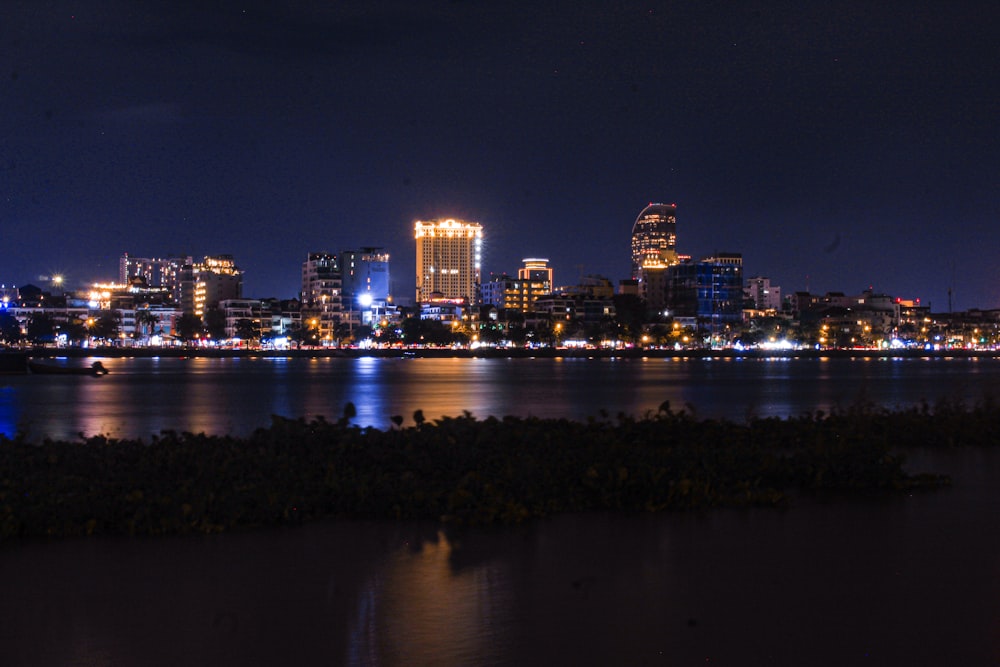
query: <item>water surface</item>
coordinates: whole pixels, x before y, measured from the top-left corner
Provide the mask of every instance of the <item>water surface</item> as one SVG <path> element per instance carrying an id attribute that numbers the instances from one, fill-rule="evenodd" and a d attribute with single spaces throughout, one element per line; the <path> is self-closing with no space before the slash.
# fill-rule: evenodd
<path id="1" fill-rule="evenodd" d="M 0 432 L 11 435 L 20 429 L 38 437 L 76 438 L 79 433 L 142 438 L 166 430 L 242 435 L 269 424 L 272 416 L 338 419 L 348 401 L 356 406 L 358 425 L 386 428 L 395 414 L 409 420 L 418 408 L 430 419 L 461 415 L 465 410 L 480 418 L 510 415 L 584 419 L 601 413 L 642 415 L 669 401 L 673 409 L 689 409 L 701 416 L 743 420 L 752 415 L 785 417 L 811 411 L 844 408 L 863 400 L 895 408 L 944 399 L 972 402 L 1000 394 L 1000 360 L 991 358 L 862 359 L 651 359 L 290 358 L 127 358 L 102 360 L 112 373 L 106 377 L 72 376 L 0 376 Z"/>
<path id="2" fill-rule="evenodd" d="M 34 543 L 0 547 L 0 664 L 8 665 L 455 665 L 989 665 L 1000 660 L 1000 501 L 998 451 L 962 451 L 924 456 L 915 464 L 952 473 L 956 485 L 943 491 L 878 499 L 801 500 L 787 510 L 755 509 L 635 516 L 601 514 L 563 516 L 522 526 L 447 533 L 431 523 L 329 522 L 299 528 L 193 538 L 76 540 L 54 544 Z"/>

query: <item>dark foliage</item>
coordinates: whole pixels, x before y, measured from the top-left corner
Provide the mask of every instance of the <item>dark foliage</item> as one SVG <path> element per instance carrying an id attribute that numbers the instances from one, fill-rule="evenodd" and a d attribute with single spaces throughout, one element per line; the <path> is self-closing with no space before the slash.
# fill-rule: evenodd
<path id="1" fill-rule="evenodd" d="M 91 437 L 77 442 L 29 442 L 25 437 L 0 438 L 0 539 L 34 536 L 209 533 L 250 526 L 280 525 L 331 517 L 438 519 L 454 525 L 509 523 L 555 513 L 600 510 L 636 512 L 742 505 L 777 505 L 787 501 L 789 494 L 834 489 L 891 491 L 947 483 L 943 477 L 909 475 L 902 469 L 902 447 L 993 444 L 1000 433 L 1000 408 L 986 402 L 971 409 L 948 404 L 895 412 L 860 406 L 841 413 L 804 415 L 793 419 L 753 419 L 744 424 L 700 419 L 664 404 L 657 413 L 640 417 L 603 415 L 583 422 L 531 418 L 475 419 L 470 415 L 427 422 L 419 410 L 413 416 L 416 425 L 403 428 L 398 416 L 389 430 L 363 429 L 348 423 L 357 411 L 349 404 L 338 422 L 273 419 L 271 426 L 244 438 L 165 432 L 148 442 Z"/>

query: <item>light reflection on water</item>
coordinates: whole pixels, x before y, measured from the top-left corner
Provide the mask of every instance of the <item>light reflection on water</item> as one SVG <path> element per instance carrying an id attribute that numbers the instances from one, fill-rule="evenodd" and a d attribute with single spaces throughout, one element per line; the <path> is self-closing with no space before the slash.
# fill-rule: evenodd
<path id="1" fill-rule="evenodd" d="M 497 649 L 507 643 L 513 599 L 510 581 L 502 561 L 478 564 L 474 567 L 459 568 L 455 567 L 453 546 L 440 531 L 434 539 L 418 545 L 414 549 L 402 548 L 390 555 L 376 574 L 372 574 L 359 592 L 357 612 L 349 630 L 348 664 L 359 666 L 417 664 L 489 664 L 501 654 Z"/>
<path id="2" fill-rule="evenodd" d="M 428 420 L 468 412 L 479 418 L 510 415 L 584 419 L 601 413 L 641 415 L 668 401 L 673 410 L 688 409 L 703 417 L 721 417 L 741 421 L 749 416 L 786 416 L 850 406 L 862 399 L 893 408 L 946 398 L 970 402 L 997 395 L 1000 384 L 1000 359 L 653 359 L 484 359 L 436 358 L 396 359 L 366 358 L 104 359 L 109 376 L 0 376 L 0 432 L 11 436 L 20 428 L 37 437 L 75 438 L 79 433 L 142 438 L 167 430 L 240 435 L 269 424 L 272 416 L 338 419 L 349 401 L 356 406 L 355 424 L 386 429 L 397 414 L 409 424 L 418 408 Z"/>
<path id="3" fill-rule="evenodd" d="M 0 555 L 0 665 L 94 664 L 204 665 L 344 664 L 373 666 L 689 664 L 758 665 L 987 665 L 1000 660 L 1000 534 L 993 529 L 1000 517 L 1000 451 L 958 451 L 915 454 L 917 469 L 951 473 L 954 486 L 931 493 L 823 502 L 801 499 L 787 509 L 745 509 L 651 515 L 573 514 L 511 527 L 445 532 L 430 522 L 326 522 L 298 528 L 188 538 L 83 540 L 5 545 Z"/>
<path id="4" fill-rule="evenodd" d="M 271 664 L 433 665 L 664 664 L 996 664 L 1000 656 L 1000 496 L 1000 452 L 916 453 L 910 470 L 952 474 L 953 487 L 929 493 L 826 503 L 802 499 L 786 510 L 733 510 L 652 516 L 584 515 L 558 517 L 518 527 L 449 532 L 424 522 L 331 522 L 294 529 L 175 539 L 110 539 L 5 545 L 0 556 L 0 664 L 266 665 Z M 163 430 L 241 431 L 267 424 L 270 414 L 338 417 L 348 399 L 358 406 L 357 423 L 382 423 L 421 407 L 429 418 L 469 410 L 479 417 L 494 414 L 583 417 L 603 409 L 641 414 L 668 399 L 676 409 L 691 402 L 702 415 L 790 414 L 851 404 L 861 398 L 896 406 L 942 397 L 973 402 L 1000 388 L 1000 363 L 994 360 L 634 360 L 364 359 L 106 360 L 109 377 L 0 377 L 0 426 L 9 434 L 24 424 L 36 433 L 153 433 Z"/>

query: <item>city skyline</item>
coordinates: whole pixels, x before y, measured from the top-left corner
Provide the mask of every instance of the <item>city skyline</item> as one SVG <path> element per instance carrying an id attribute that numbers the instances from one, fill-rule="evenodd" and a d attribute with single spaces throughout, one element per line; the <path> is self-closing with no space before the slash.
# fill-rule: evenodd
<path id="1" fill-rule="evenodd" d="M 547 256 L 568 285 L 581 273 L 627 278 L 629 233 L 639 206 L 648 201 L 678 202 L 679 250 L 694 257 L 741 251 L 749 274 L 766 274 L 785 290 L 856 292 L 869 287 L 947 309 L 951 294 L 954 309 L 1000 306 L 1000 281 L 988 250 L 1000 243 L 997 188 L 1000 158 L 994 123 L 1000 79 L 996 66 L 997 8 L 986 2 L 880 4 L 840 2 L 820 7 L 781 2 L 622 6 L 560 0 L 531 8 L 436 2 L 283 8 L 260 2 L 228 3 L 193 9 L 103 1 L 89 4 L 9 2 L 0 9 L 0 40 L 9 56 L 0 80 L 0 110 L 8 131 L 0 150 L 0 225 L 8 248 L 0 281 L 26 283 L 60 271 L 76 281 L 114 277 L 119 254 L 233 254 L 247 271 L 247 294 L 295 294 L 301 259 L 314 250 L 383 245 L 393 258 L 394 294 L 410 294 L 414 266 L 407 226 L 415 219 L 450 217 L 480 221 L 488 231 L 483 262 L 486 270 L 513 271 L 522 257 Z"/>
<path id="2" fill-rule="evenodd" d="M 650 202 L 641 210 L 632 227 L 631 242 L 631 255 L 634 262 L 639 245 L 660 241 L 670 261 L 660 263 L 661 269 L 672 263 L 698 263 L 704 260 L 716 261 L 716 257 L 706 254 L 700 257 L 694 257 L 677 252 L 675 228 L 677 203 L 666 204 Z M 474 272 L 476 279 L 472 284 L 484 284 L 496 277 L 501 277 L 513 272 L 522 273 L 523 266 L 496 268 L 480 266 L 478 259 L 484 247 L 481 243 L 484 233 L 482 225 L 477 222 L 468 223 L 448 218 L 443 220 L 424 221 L 415 220 L 413 224 L 417 233 L 415 239 L 411 237 L 410 242 L 416 241 L 417 257 L 421 255 L 421 231 L 439 225 L 475 228 L 475 245 L 470 244 L 470 264 L 475 257 L 476 266 Z M 751 279 L 759 280 L 764 279 L 789 298 L 795 293 L 808 293 L 817 296 L 851 294 L 866 292 L 884 295 L 933 307 L 931 303 L 918 296 L 911 297 L 878 289 L 872 285 L 853 287 L 836 286 L 819 291 L 778 285 L 767 271 L 752 271 L 747 271 L 744 286 L 748 291 L 754 289 Z M 74 285 L 64 274 L 54 273 L 50 275 L 39 274 L 36 280 L 28 280 L 21 283 L 0 281 L 0 287 L 15 288 L 31 285 L 58 294 L 86 290 L 95 285 L 106 285 L 114 283 L 114 279 L 103 275 L 87 280 L 77 280 Z M 607 279 L 613 285 L 635 278 L 631 274 L 615 277 L 594 273 L 577 275 L 562 282 L 552 284 L 553 290 L 570 289 L 585 282 L 587 278 Z M 289 295 L 266 290 L 262 293 L 243 294 L 245 299 L 301 299 L 303 286 L 300 282 L 304 264 L 300 262 L 295 269 L 298 289 Z M 400 305 L 417 305 L 420 299 L 410 299 L 411 292 L 405 288 L 399 294 L 390 288 L 387 292 L 392 301 Z M 960 309 L 952 307 L 950 293 L 946 308 L 936 308 L 931 312 L 944 313 L 965 310 L 992 310 L 1000 307 L 977 304 L 970 304 Z M 334 262 L 342 254 L 358 254 L 357 250 L 344 249 L 335 252 L 321 251 L 308 251 L 306 265 L 316 256 L 334 257 Z M 185 259 L 192 260 L 192 255 L 172 255 L 163 254 L 155 258 L 137 258 L 143 262 L 174 262 Z M 393 285 L 397 284 L 396 270 L 389 270 L 389 253 L 384 253 L 385 272 L 391 274 L 385 281 Z M 122 262 L 133 257 L 125 251 L 118 256 L 119 266 L 115 268 L 119 284 L 128 282 L 121 279 Z M 223 258 L 230 262 L 239 261 L 230 253 L 222 253 L 214 257 L 206 255 L 204 261 L 216 261 L 216 257 Z M 246 277 L 245 269 L 239 269 L 240 283 Z M 368 251 L 382 251 L 381 247 L 365 246 Z M 654 241 L 636 240 L 648 236 Z M 736 254 L 742 262 L 742 252 Z M 530 260 L 522 259 L 519 265 Z M 558 267 L 548 267 L 549 272 Z M 642 292 L 640 279 L 640 297 Z M 732 253 L 721 253 L 726 256 Z M 637 232 L 641 228 L 645 230 Z"/>

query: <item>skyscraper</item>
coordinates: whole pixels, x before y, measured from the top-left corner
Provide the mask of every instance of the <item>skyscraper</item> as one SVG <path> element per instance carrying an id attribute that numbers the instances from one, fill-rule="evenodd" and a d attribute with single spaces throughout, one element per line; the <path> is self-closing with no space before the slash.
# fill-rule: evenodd
<path id="1" fill-rule="evenodd" d="M 446 219 L 445 220 L 415 221 L 416 259 L 416 300 L 418 304 L 428 300 L 433 292 L 440 293 L 444 298 L 465 299 L 471 304 L 477 302 L 477 293 L 481 275 L 481 259 L 483 230 L 480 223 Z"/>
<path id="2" fill-rule="evenodd" d="M 631 239 L 632 255 L 632 278 L 641 280 L 642 267 L 664 268 L 677 262 L 676 245 L 676 204 L 650 203 L 637 217 L 633 226 Z"/>

